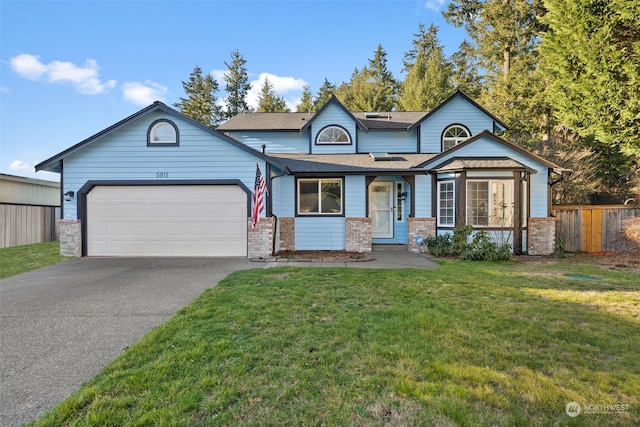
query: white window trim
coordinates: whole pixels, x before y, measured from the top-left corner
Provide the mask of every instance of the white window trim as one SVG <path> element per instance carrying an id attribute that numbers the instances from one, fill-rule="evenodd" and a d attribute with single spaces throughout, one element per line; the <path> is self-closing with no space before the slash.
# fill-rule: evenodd
<path id="1" fill-rule="evenodd" d="M 296 187 L 296 215 L 303 216 L 342 216 L 344 211 L 344 178 L 301 178 L 297 180 Z M 325 213 L 321 212 L 322 200 L 321 201 L 322 191 L 322 181 L 338 181 L 340 184 L 340 212 L 335 212 Z M 300 203 L 301 199 L 300 194 L 300 182 L 318 182 L 318 212 L 301 212 L 300 207 Z"/>
<path id="2" fill-rule="evenodd" d="M 487 225 L 482 225 L 470 224 L 475 228 L 497 228 L 504 229 L 513 227 L 515 219 L 513 214 L 514 212 L 514 208 L 513 204 L 515 203 L 514 196 L 515 188 L 515 183 L 513 179 L 472 179 L 465 181 L 467 182 L 465 200 L 465 205 L 469 210 L 469 188 L 468 183 L 473 182 L 487 182 L 488 193 L 487 206 Z M 492 224 L 492 217 L 491 212 L 493 204 L 491 189 L 493 182 L 509 182 L 511 185 L 511 196 L 512 202 L 511 223 L 504 224 L 504 227 L 502 227 Z M 465 223 L 468 223 L 468 218 L 465 216 Z"/>
<path id="3" fill-rule="evenodd" d="M 395 197 L 396 197 L 395 201 L 396 205 L 395 220 L 398 223 L 403 222 L 404 218 L 404 199 L 403 201 L 400 195 L 404 192 L 404 183 L 399 181 L 395 182 L 395 188 L 396 192 Z M 400 216 L 400 219 L 397 217 Z"/>
<path id="4" fill-rule="evenodd" d="M 443 180 L 437 182 L 438 187 L 437 196 L 437 225 L 443 227 L 454 227 L 456 223 L 456 199 L 455 201 L 456 187 L 455 180 Z M 451 224 L 447 223 L 442 223 L 440 214 L 441 210 L 441 186 L 448 183 L 452 183 L 453 203 L 453 212 L 452 219 L 453 219 Z"/>
<path id="5" fill-rule="evenodd" d="M 456 146 L 471 137 L 471 133 L 466 127 L 459 124 L 454 124 L 447 127 L 442 133 L 441 148 L 443 152 L 448 150 Z M 468 136 L 463 138 L 459 137 L 445 137 L 445 133 L 454 128 L 459 128 L 465 131 Z M 445 140 L 448 142 L 453 142 L 452 146 L 448 148 L 445 148 Z"/>
<path id="6" fill-rule="evenodd" d="M 337 125 L 331 125 L 325 127 L 320 130 L 316 136 L 316 140 L 315 141 L 316 145 L 351 145 L 351 138 L 348 131 L 342 127 Z M 337 129 L 341 131 L 347 137 L 347 141 L 320 141 L 320 136 L 327 131 L 331 130 L 333 129 Z"/>
<path id="7" fill-rule="evenodd" d="M 148 137 L 148 146 L 162 146 L 164 145 L 169 146 L 175 146 L 179 144 L 179 136 L 178 131 L 175 125 L 171 121 L 167 120 L 158 120 L 152 124 L 149 130 Z M 174 136 L 173 140 L 170 141 L 154 140 L 155 132 L 162 126 L 169 126 L 173 130 Z"/>

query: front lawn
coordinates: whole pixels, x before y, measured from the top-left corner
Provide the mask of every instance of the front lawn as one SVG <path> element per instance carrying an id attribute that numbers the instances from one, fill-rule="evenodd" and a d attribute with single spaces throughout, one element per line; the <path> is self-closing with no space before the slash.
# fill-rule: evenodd
<path id="1" fill-rule="evenodd" d="M 41 419 L 34 425 L 329 425 L 388 426 L 565 425 L 640 425 L 640 273 L 633 269 L 596 267 L 572 259 L 545 263 L 496 263 L 444 261 L 441 268 L 428 270 L 370 270 L 335 268 L 279 268 L 236 272 L 131 347 L 77 393 Z M 579 403 L 582 413 L 572 418 L 565 409 L 571 401 Z"/>
<path id="2" fill-rule="evenodd" d="M 60 243 L 57 241 L 46 242 L 5 248 L 0 248 L 0 279 L 8 277 L 44 267 L 67 260 L 74 258 L 72 257 L 64 257 L 60 255 Z"/>

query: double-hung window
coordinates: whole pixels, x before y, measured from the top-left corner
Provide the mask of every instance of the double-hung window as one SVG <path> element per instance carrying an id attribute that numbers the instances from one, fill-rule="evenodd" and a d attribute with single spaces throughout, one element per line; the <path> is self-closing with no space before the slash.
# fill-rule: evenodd
<path id="1" fill-rule="evenodd" d="M 466 183 L 467 188 L 466 209 L 466 223 L 473 226 L 486 227 L 509 227 L 513 226 L 514 201 L 514 189 L 513 180 L 468 180 Z"/>
<path id="2" fill-rule="evenodd" d="M 297 182 L 297 215 L 342 215 L 343 211 L 343 178 L 324 178 L 322 179 L 299 179 Z"/>
<path id="3" fill-rule="evenodd" d="M 437 220 L 439 226 L 455 226 L 455 182 L 452 180 L 438 181 L 438 204 L 437 208 L 438 212 Z"/>

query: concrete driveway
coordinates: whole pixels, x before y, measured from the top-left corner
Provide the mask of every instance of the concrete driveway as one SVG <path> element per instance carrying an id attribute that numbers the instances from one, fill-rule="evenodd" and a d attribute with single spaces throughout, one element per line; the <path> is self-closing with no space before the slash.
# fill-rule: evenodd
<path id="1" fill-rule="evenodd" d="M 0 289 L 0 426 L 16 426 L 29 421 L 47 412 L 102 370 L 108 363 L 155 326 L 165 321 L 203 292 L 234 271 L 265 266 L 253 263 L 245 258 L 151 258 L 124 259 L 119 258 L 81 258 L 1 280 Z"/>

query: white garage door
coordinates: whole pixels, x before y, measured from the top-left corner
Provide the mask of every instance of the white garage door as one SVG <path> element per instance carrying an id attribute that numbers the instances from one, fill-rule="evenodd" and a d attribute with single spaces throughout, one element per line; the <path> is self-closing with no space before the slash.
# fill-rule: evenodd
<path id="1" fill-rule="evenodd" d="M 176 185 L 172 186 L 96 186 L 87 195 L 87 255 L 92 256 L 247 256 L 247 195 L 240 187 L 233 185 Z"/>

